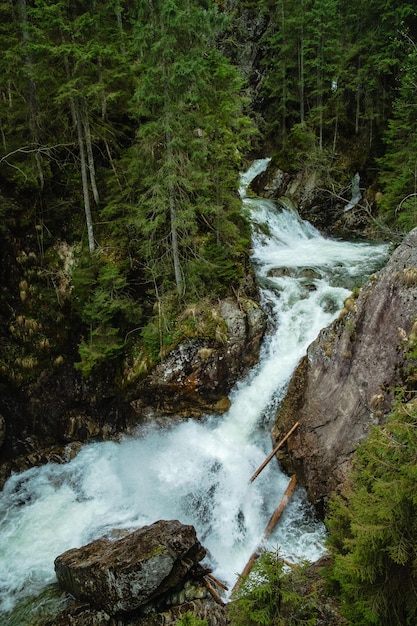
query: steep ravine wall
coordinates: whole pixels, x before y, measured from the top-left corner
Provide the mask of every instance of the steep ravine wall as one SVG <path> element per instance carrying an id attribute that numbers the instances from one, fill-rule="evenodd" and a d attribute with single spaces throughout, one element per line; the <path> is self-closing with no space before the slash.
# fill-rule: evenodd
<path id="1" fill-rule="evenodd" d="M 358 444 L 367 434 L 371 425 L 382 423 L 392 407 L 393 389 L 404 382 L 402 371 L 407 357 L 407 340 L 416 330 L 414 325 L 417 315 L 417 229 L 413 229 L 394 252 L 386 266 L 369 280 L 356 298 L 352 297 L 347 300 L 338 320 L 322 331 L 296 369 L 276 418 L 273 439 L 278 441 L 297 420 L 300 424 L 295 434 L 291 436 L 279 459 L 288 472 L 296 471 L 306 488 L 311 502 L 324 504 L 330 492 L 337 490 L 347 477 L 354 451 Z"/>

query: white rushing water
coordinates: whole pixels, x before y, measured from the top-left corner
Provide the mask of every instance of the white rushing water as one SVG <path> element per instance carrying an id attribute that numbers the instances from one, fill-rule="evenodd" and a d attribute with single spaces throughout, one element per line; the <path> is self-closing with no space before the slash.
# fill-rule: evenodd
<path id="1" fill-rule="evenodd" d="M 195 526 L 200 540 L 209 552 L 206 562 L 217 576 L 231 587 L 259 542 L 269 518 L 282 497 L 289 481 L 274 459 L 252 484 L 249 479 L 271 449 L 270 433 L 274 412 L 297 363 L 321 329 L 335 318 L 352 288 L 381 265 L 387 254 L 386 246 L 338 241 L 324 238 L 292 210 L 268 201 L 244 197 L 244 201 L 251 213 L 253 224 L 253 263 L 261 282 L 263 304 L 270 315 L 270 327 L 264 341 L 259 365 L 231 393 L 232 407 L 223 417 L 208 416 L 202 421 L 187 420 L 171 428 L 152 427 L 120 442 L 97 443 L 85 446 L 76 458 L 66 465 L 49 464 L 11 477 L 0 495 L 0 618 L 25 596 L 34 596 L 55 581 L 54 558 L 69 548 L 80 546 L 115 528 L 134 528 L 162 519 L 176 519 Z M 323 553 L 324 527 L 315 517 L 302 489 L 297 489 L 267 546 L 291 560 L 316 559 Z M 268 160 L 256 161 L 242 179 L 241 196 L 254 176 L 266 167 Z"/>

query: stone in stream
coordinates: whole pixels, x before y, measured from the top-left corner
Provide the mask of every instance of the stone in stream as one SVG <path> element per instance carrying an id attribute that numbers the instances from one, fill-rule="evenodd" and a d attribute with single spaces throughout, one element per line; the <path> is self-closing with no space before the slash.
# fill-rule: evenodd
<path id="1" fill-rule="evenodd" d="M 133 611 L 171 590 L 183 585 L 187 576 L 206 555 L 206 551 L 197 538 L 194 526 L 184 525 L 176 520 L 165 521 L 161 520 L 151 525 L 143 527 L 116 540 L 106 539 L 99 539 L 83 547 L 69 550 L 55 559 L 55 570 L 60 586 L 74 597 L 110 614 Z"/>

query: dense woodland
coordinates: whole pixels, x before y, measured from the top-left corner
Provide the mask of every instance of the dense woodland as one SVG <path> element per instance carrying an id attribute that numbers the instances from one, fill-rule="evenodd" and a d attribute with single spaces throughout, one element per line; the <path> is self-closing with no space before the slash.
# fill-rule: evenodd
<path id="1" fill-rule="evenodd" d="M 2 53 L 0 113 L 1 150 L 0 165 L 3 266 L 3 284 L 12 285 L 12 293 L 3 292 L 4 322 L 9 328 L 14 364 L 3 362 L 3 370 L 18 381 L 35 370 L 41 356 L 60 358 L 69 340 L 78 344 L 79 359 L 73 359 L 87 376 L 99 364 L 140 345 L 142 367 L 153 362 L 186 331 L 174 323 L 185 302 L 208 300 L 225 293 L 244 276 L 250 233 L 237 196 L 238 175 L 250 151 L 264 153 L 266 144 L 276 163 L 288 172 L 310 166 L 320 171 L 324 187 L 342 190 L 357 169 L 380 202 L 380 213 L 393 229 L 408 230 L 415 224 L 416 182 L 416 151 L 415 94 L 417 49 L 413 36 L 417 20 L 413 3 L 349 1 L 215 3 L 176 1 L 125 3 L 116 1 L 97 3 L 17 0 L 0 4 Z M 60 321 L 60 336 L 50 336 L 50 326 Z M 247 45 L 256 51 L 250 63 L 244 60 Z"/>
<path id="2" fill-rule="evenodd" d="M 0 238 L 1 260 L 0 325 L 0 369 L 2 383 L 17 389 L 46 368 L 70 361 L 87 377 L 102 367 L 117 367 L 122 359 L 133 360 L 139 376 L 182 338 L 196 333 L 192 318 L 182 313 L 191 303 L 200 307 L 239 288 L 248 268 L 250 228 L 237 193 L 239 173 L 253 156 L 271 155 L 276 165 L 291 173 L 307 167 L 318 170 L 323 187 L 340 194 L 358 170 L 368 189 L 367 198 L 382 223 L 398 236 L 417 225 L 417 14 L 415 3 L 390 0 L 253 0 L 246 2 L 198 0 L 152 0 L 139 2 L 118 0 L 5 0 L 0 3 Z M 416 619 L 416 500 L 409 483 L 415 476 L 415 412 L 399 412 L 385 434 L 391 472 L 380 477 L 382 462 L 376 467 L 366 464 L 380 455 L 381 443 L 376 437 L 358 463 L 358 494 L 351 507 L 335 506 L 333 550 L 338 554 L 332 582 L 346 602 L 350 624 L 414 624 Z M 275 614 L 274 618 L 258 613 L 243 617 L 245 624 L 316 623 Z M 370 501 L 382 510 L 370 520 L 362 517 Z M 378 474 L 383 486 L 372 496 L 370 482 Z M 394 492 L 401 501 L 394 506 L 385 505 Z M 401 514 L 400 522 L 391 523 L 393 509 Z M 210 337 L 209 325 L 197 331 Z M 399 466 L 402 473 L 391 486 Z"/>

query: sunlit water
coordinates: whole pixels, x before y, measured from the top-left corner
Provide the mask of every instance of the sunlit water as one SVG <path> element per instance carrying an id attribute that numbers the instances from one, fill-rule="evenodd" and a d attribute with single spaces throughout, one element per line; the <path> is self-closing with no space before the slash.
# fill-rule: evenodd
<path id="1" fill-rule="evenodd" d="M 72 462 L 65 465 L 50 464 L 10 477 L 0 497 L 0 621 L 21 600 L 41 592 L 55 581 L 54 558 L 69 548 L 80 546 L 116 528 L 135 528 L 162 519 L 176 519 L 195 526 L 199 538 L 208 551 L 206 562 L 217 576 L 231 587 L 261 538 L 267 522 L 286 489 L 289 479 L 273 460 L 252 484 L 249 479 L 271 450 L 270 431 L 275 411 L 297 362 L 321 330 L 335 318 L 353 287 L 381 265 L 388 254 L 386 246 L 338 241 L 323 238 L 313 227 L 300 219 L 295 211 L 269 201 L 245 198 L 245 188 L 254 176 L 266 167 L 267 159 L 255 163 L 242 179 L 241 195 L 251 213 L 253 224 L 253 262 L 262 287 L 262 301 L 270 320 L 259 363 L 231 393 L 232 407 L 223 417 L 209 416 L 200 421 L 187 420 L 169 429 L 155 427 L 139 432 L 135 438 L 125 438 L 121 443 L 109 442 L 86 445 Z M 297 489 L 267 546 L 293 561 L 304 559 L 315 560 L 322 554 L 325 531 L 305 499 L 304 489 Z"/>

